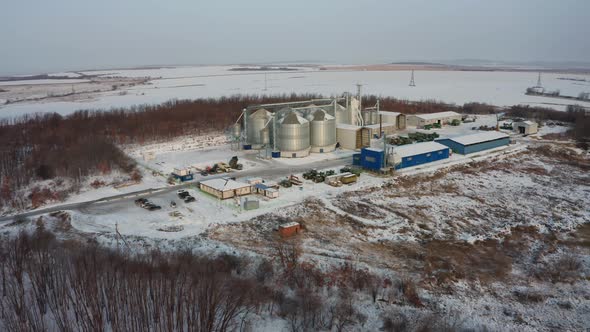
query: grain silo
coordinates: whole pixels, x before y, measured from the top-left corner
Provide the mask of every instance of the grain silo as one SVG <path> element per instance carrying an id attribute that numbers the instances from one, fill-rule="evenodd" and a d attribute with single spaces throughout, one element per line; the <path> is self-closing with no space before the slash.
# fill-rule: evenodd
<path id="1" fill-rule="evenodd" d="M 252 145 L 253 148 L 259 148 L 263 145 L 268 143 L 268 129 L 265 133 L 263 131 L 267 125 L 270 126 L 272 125 L 272 121 L 269 122 L 272 116 L 270 112 L 265 109 L 258 109 L 258 110 L 249 115 L 247 121 L 247 139 L 248 143 Z M 266 137 L 262 135 L 267 135 Z"/>
<path id="2" fill-rule="evenodd" d="M 361 114 L 362 114 L 363 124 L 366 126 L 372 124 L 371 120 L 371 113 L 368 111 L 362 111 Z"/>
<path id="3" fill-rule="evenodd" d="M 378 124 L 379 122 L 379 115 L 377 111 L 375 110 L 371 111 L 370 110 L 371 117 L 371 124 Z"/>
<path id="4" fill-rule="evenodd" d="M 309 156 L 310 146 L 310 122 L 293 111 L 290 111 L 282 120 L 280 124 L 279 129 L 277 132 L 279 148 L 282 157 L 292 158 Z"/>
<path id="5" fill-rule="evenodd" d="M 313 113 L 313 118 L 310 124 L 310 133 L 311 152 L 321 153 L 334 151 L 336 144 L 336 122 L 335 118 L 323 110 L 319 109 Z"/>

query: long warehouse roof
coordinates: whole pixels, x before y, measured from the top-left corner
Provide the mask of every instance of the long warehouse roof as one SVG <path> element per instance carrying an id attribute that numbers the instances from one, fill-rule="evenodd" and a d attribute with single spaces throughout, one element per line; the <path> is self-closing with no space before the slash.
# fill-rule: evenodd
<path id="1" fill-rule="evenodd" d="M 409 144 L 400 146 L 394 146 L 393 153 L 398 155 L 403 158 L 406 157 L 423 154 L 448 149 L 448 147 L 439 143 L 433 142 L 426 142 L 422 143 Z"/>
<path id="2" fill-rule="evenodd" d="M 486 132 L 481 132 L 473 134 L 465 135 L 456 137 L 448 138 L 451 140 L 463 145 L 470 145 L 500 139 L 509 137 L 510 136 L 502 132 L 494 131 L 484 131 Z"/>
<path id="3" fill-rule="evenodd" d="M 441 118 L 455 116 L 461 116 L 461 114 L 455 112 L 449 111 L 446 112 L 431 113 L 423 114 L 415 114 L 413 115 L 417 117 L 426 120 L 436 119 Z"/>

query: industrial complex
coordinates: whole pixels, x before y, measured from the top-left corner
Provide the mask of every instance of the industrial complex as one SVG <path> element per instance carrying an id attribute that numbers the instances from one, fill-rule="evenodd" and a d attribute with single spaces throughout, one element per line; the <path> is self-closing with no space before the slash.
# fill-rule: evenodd
<path id="1" fill-rule="evenodd" d="M 232 128 L 232 140 L 245 150 L 266 150 L 266 155 L 275 158 L 303 158 L 315 154 L 329 153 L 339 149 L 358 151 L 352 157 L 352 165 L 366 170 L 383 173 L 449 158 L 454 153 L 464 155 L 508 145 L 511 141 L 507 134 L 495 130 L 489 131 L 480 131 L 467 135 L 439 138 L 435 132 L 426 142 L 421 140 L 404 145 L 394 145 L 387 141 L 388 137 L 406 134 L 409 127 L 419 130 L 439 129 L 445 126 L 460 126 L 464 119 L 462 115 L 451 111 L 435 113 L 406 115 L 401 113 L 380 109 L 379 101 L 373 106 L 363 108 L 360 88 L 355 96 L 347 94 L 341 97 L 293 102 L 249 106 L 243 110 L 241 115 Z M 524 121 L 518 124 L 518 133 L 525 133 L 536 131 L 536 124 Z"/>

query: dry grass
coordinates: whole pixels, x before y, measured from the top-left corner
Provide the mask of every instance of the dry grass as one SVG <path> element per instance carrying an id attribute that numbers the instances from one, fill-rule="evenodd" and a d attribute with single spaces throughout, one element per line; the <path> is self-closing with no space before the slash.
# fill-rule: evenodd
<path id="1" fill-rule="evenodd" d="M 352 215 L 367 219 L 371 219 L 374 220 L 383 218 L 383 213 L 377 209 L 376 209 L 374 205 L 369 202 L 365 201 L 355 201 L 343 198 L 332 201 L 334 205 L 343 211 Z"/>
<path id="2" fill-rule="evenodd" d="M 567 148 L 561 147 L 555 147 L 548 145 L 543 145 L 535 147 L 528 148 L 532 153 L 557 161 L 563 164 L 576 167 L 584 171 L 590 171 L 590 160 L 582 155 L 580 155 L 573 150 Z"/>

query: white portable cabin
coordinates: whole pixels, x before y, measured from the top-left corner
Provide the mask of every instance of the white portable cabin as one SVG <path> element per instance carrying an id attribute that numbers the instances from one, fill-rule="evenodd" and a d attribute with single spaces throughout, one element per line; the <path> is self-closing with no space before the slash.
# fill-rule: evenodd
<path id="1" fill-rule="evenodd" d="M 513 130 L 518 133 L 526 135 L 535 134 L 538 132 L 538 126 L 536 122 L 530 121 L 525 121 L 513 122 Z"/>

